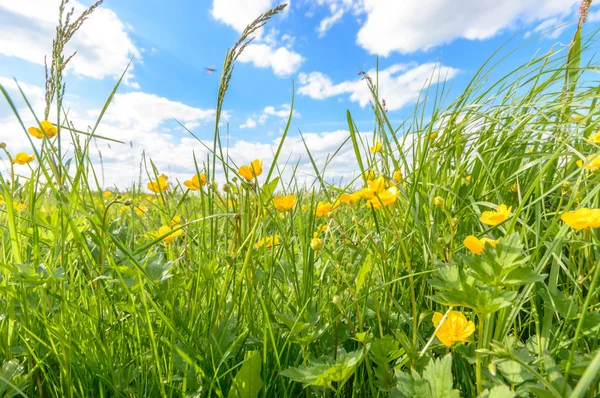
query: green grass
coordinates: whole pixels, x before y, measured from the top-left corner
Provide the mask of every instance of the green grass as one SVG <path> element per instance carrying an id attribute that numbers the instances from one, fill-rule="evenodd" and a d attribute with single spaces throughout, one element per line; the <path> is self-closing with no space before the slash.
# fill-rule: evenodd
<path id="1" fill-rule="evenodd" d="M 70 136 L 74 147 L 66 161 L 56 139 L 31 142 L 37 161 L 1 174 L 0 243 L 0 396 L 63 397 L 178 396 L 279 397 L 412 397 L 492 396 L 600 397 L 599 235 L 596 229 L 575 231 L 560 220 L 563 213 L 582 207 L 600 208 L 600 174 L 577 166 L 576 161 L 600 150 L 585 138 L 597 131 L 600 93 L 591 35 L 582 38 L 578 28 L 572 49 L 561 48 L 539 56 L 500 79 L 492 80 L 496 58 L 479 71 L 461 95 L 450 100 L 443 85 L 426 88 L 411 117 L 400 126 L 392 127 L 377 98 L 377 88 L 372 84 L 376 141 L 382 141 L 382 152 L 371 153 L 348 112 L 349 144 L 353 145 L 362 176 L 371 171 L 392 186 L 394 170 L 405 174 L 395 185 L 400 193 L 394 203 L 376 210 L 363 201 L 317 217 L 318 202 L 331 202 L 366 185 L 361 178 L 346 186 L 329 186 L 326 166 L 314 164 L 315 184 L 281 180 L 280 146 L 274 164 L 265 164 L 260 184 L 240 177 L 221 144 L 217 119 L 211 160 L 195 167 L 209 176 L 209 183 L 197 192 L 171 181 L 167 192 L 150 193 L 143 184 L 105 198 L 90 160 L 89 146 L 111 97 L 90 134 L 64 127 L 59 130 L 64 146 Z M 451 309 L 461 311 L 477 327 L 468 340 L 446 348 L 437 337 L 432 318 L 435 311 L 445 314 Z M 259 17 L 227 55 L 216 106 L 220 114 L 234 63 L 254 29 L 280 10 Z M 483 212 L 504 204 L 513 208 L 509 219 L 491 227 L 478 220 Z M 501 239 L 495 248 L 487 245 L 482 255 L 471 254 L 462 243 L 468 235 Z M 50 97 L 59 118 L 44 115 L 60 127 L 68 124 L 61 96 L 61 78 L 55 78 L 59 88 Z M 181 216 L 180 234 L 170 243 L 155 234 L 175 216 Z M 273 208 L 272 196 L 285 193 L 297 196 L 295 209 L 282 213 Z M 219 168 L 225 171 L 226 190 L 212 182 Z M 256 247 L 260 239 L 277 234 L 278 245 Z M 161 172 L 147 161 L 147 178 L 154 181 Z M 315 231 L 325 245 L 317 252 L 310 247 Z M 7 103 L 18 113 L 6 91 L 0 86 Z M 57 55 L 55 73 L 63 72 Z M 16 155 L 6 147 L 3 158 Z M 23 137 L 31 138 L 23 124 Z"/>

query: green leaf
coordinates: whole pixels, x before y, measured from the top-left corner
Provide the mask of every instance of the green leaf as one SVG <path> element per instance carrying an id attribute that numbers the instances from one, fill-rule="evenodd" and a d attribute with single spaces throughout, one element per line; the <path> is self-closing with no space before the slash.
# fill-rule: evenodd
<path id="1" fill-rule="evenodd" d="M 512 391 L 511 391 L 509 387 L 505 385 L 498 385 L 489 390 L 485 390 L 478 398 L 513 398 L 517 395 Z"/>
<path id="2" fill-rule="evenodd" d="M 360 291 L 367 277 L 370 272 L 372 267 L 371 264 L 371 258 L 372 257 L 368 256 L 367 257 L 363 263 L 358 273 L 355 281 L 356 289 L 356 290 L 357 295 Z"/>
<path id="3" fill-rule="evenodd" d="M 434 398 L 459 398 L 460 394 L 458 390 L 453 389 L 452 364 L 452 355 L 448 354 L 444 358 L 436 360 L 432 359 L 423 372 L 423 378 L 428 381 L 431 389 L 431 396 Z"/>
<path id="4" fill-rule="evenodd" d="M 263 382 L 261 378 L 261 358 L 258 351 L 250 351 L 241 368 L 236 375 L 228 395 L 229 398 L 254 398 L 258 397 L 259 392 L 263 386 Z"/>
<path id="5" fill-rule="evenodd" d="M 263 185 L 261 195 L 261 199 L 263 203 L 267 202 L 272 196 L 276 188 L 279 181 L 279 177 L 276 177 L 271 181 Z"/>

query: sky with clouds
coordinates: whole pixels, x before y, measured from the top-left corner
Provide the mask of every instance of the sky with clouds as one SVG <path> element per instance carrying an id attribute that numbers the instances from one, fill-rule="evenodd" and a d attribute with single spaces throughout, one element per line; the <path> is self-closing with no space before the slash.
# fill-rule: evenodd
<path id="1" fill-rule="evenodd" d="M 408 116 L 424 84 L 446 84 L 455 95 L 464 88 L 480 66 L 501 46 L 524 47 L 501 66 L 507 71 L 530 59 L 537 49 L 569 45 L 580 0 L 295 0 L 261 30 L 240 57 L 224 103 L 225 111 L 220 129 L 222 140 L 232 161 L 241 166 L 258 157 L 267 163 L 272 159 L 289 114 L 293 94 L 295 103 L 291 128 L 282 156 L 289 170 L 297 163 L 299 173 L 308 177 L 314 174 L 299 133 L 303 135 L 318 164 L 325 164 L 329 155 L 348 139 L 346 109 L 350 111 L 367 139 L 373 128 L 370 93 L 359 72 L 364 71 L 374 76 L 378 61 L 380 95 L 386 102 L 389 118 L 398 124 Z M 273 0 L 105 0 L 68 44 L 67 53 L 77 51 L 67 70 L 66 106 L 76 127 L 82 130 L 93 125 L 106 100 L 131 59 L 131 65 L 97 133 L 122 140 L 125 145 L 96 140 L 91 158 L 99 165 L 101 152 L 104 186 L 126 186 L 139 179 L 142 152 L 152 159 L 160 171 L 182 180 L 194 172 L 193 158 L 204 161 L 213 140 L 216 97 L 224 54 L 251 20 L 280 3 Z M 17 79 L 36 113 L 41 116 L 44 106 L 44 56 L 49 53 L 58 15 L 58 0 L 0 0 L 0 83 L 8 90 L 24 120 L 31 125 L 33 117 L 20 99 L 13 78 Z M 0 99 L 0 141 L 5 141 L 12 153 L 26 149 L 29 144 L 5 100 Z M 328 167 L 329 177 L 350 179 L 355 169 L 351 148 L 345 147 Z M 600 21 L 600 7 L 592 8 L 586 29 L 595 29 Z M 71 0 L 77 16 L 91 1 Z M 7 169 L 6 159 L 0 158 L 0 170 Z M 194 133 L 193 138 L 176 121 Z M 215 68 L 215 73 L 207 73 L 205 68 Z"/>

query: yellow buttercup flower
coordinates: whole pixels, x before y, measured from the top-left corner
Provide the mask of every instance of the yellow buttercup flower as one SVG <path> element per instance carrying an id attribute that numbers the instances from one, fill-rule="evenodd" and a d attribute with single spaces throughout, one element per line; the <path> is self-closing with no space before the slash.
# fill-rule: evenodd
<path id="1" fill-rule="evenodd" d="M 326 233 L 329 229 L 329 225 L 327 224 L 320 224 L 317 228 L 319 232 Z"/>
<path id="2" fill-rule="evenodd" d="M 576 162 L 576 164 L 580 167 L 584 167 L 584 169 L 592 171 L 596 171 L 596 170 L 600 169 L 600 154 L 593 154 L 588 156 L 587 157 L 584 163 L 581 159 Z"/>
<path id="3" fill-rule="evenodd" d="M 371 199 L 375 196 L 375 192 L 369 188 L 367 187 L 363 188 L 361 188 L 356 194 L 360 196 L 362 198 L 366 200 L 370 200 Z"/>
<path id="4" fill-rule="evenodd" d="M 393 174 L 393 180 L 396 182 L 400 182 L 402 180 L 403 176 L 401 171 L 399 170 L 395 170 Z"/>
<path id="5" fill-rule="evenodd" d="M 363 176 L 364 180 L 367 182 L 371 181 L 371 180 L 375 179 L 375 171 L 371 170 L 368 170 L 367 172 L 366 170 Z"/>
<path id="6" fill-rule="evenodd" d="M 588 142 L 594 143 L 596 144 L 600 144 L 600 132 L 595 132 L 597 133 L 592 134 L 587 138 Z"/>
<path id="7" fill-rule="evenodd" d="M 321 250 L 322 249 L 324 245 L 324 241 L 321 239 L 317 237 L 313 237 L 311 240 L 310 245 L 311 249 L 312 249 L 317 252 Z"/>
<path id="8" fill-rule="evenodd" d="M 435 139 L 438 135 L 438 132 L 434 132 L 430 134 L 429 135 L 429 139 L 431 140 Z"/>
<path id="9" fill-rule="evenodd" d="M 561 214 L 561 220 L 571 227 L 577 230 L 583 229 L 598 228 L 600 227 L 600 209 L 581 208 L 574 211 L 568 212 Z"/>
<path id="10" fill-rule="evenodd" d="M 379 140 L 375 145 L 370 148 L 370 152 L 372 153 L 376 153 L 381 151 L 382 149 L 382 144 Z"/>
<path id="11" fill-rule="evenodd" d="M 279 237 L 276 233 L 275 235 L 269 236 L 263 238 L 257 243 L 254 245 L 258 248 L 264 246 L 268 249 L 272 248 L 274 246 L 279 244 Z"/>
<path id="12" fill-rule="evenodd" d="M 40 139 L 46 138 L 52 138 L 58 134 L 58 129 L 50 122 L 45 120 L 40 123 L 40 128 L 36 127 L 29 127 L 27 132 L 33 136 Z"/>
<path id="13" fill-rule="evenodd" d="M 172 227 L 180 224 L 181 223 L 181 219 L 180 216 L 176 215 L 171 219 L 170 223 Z"/>
<path id="14" fill-rule="evenodd" d="M 263 162 L 257 159 L 253 161 L 249 166 L 241 166 L 238 171 L 239 174 L 247 180 L 250 181 L 256 177 L 260 176 L 262 173 L 262 168 Z"/>
<path id="15" fill-rule="evenodd" d="M 339 205 L 340 202 L 336 201 L 334 204 L 327 202 L 328 203 L 320 202 L 318 204 L 315 213 L 317 217 L 326 216 L 331 212 L 335 211 Z"/>
<path id="16" fill-rule="evenodd" d="M 288 211 L 292 209 L 293 209 L 296 204 L 297 199 L 296 199 L 295 195 L 292 194 L 284 196 L 280 195 L 275 196 L 273 200 L 273 206 L 279 211 Z"/>
<path id="17" fill-rule="evenodd" d="M 150 191 L 157 193 L 163 192 L 168 189 L 168 185 L 167 178 L 164 174 L 162 174 L 158 177 L 157 181 L 150 181 L 147 186 Z"/>
<path id="18" fill-rule="evenodd" d="M 104 191 L 102 195 L 103 195 L 104 198 L 110 198 L 112 196 L 112 192 L 110 191 Z"/>
<path id="19" fill-rule="evenodd" d="M 21 203 L 13 202 L 13 208 L 17 211 L 22 211 L 27 209 L 27 204 L 23 203 Z"/>
<path id="20" fill-rule="evenodd" d="M 479 239 L 473 235 L 469 235 L 464 239 L 463 243 L 468 250 L 475 254 L 480 254 L 483 252 L 485 244 L 489 244 L 490 246 L 495 247 L 500 239 L 495 240 L 485 237 Z"/>
<path id="21" fill-rule="evenodd" d="M 32 155 L 28 155 L 27 153 L 23 152 L 18 152 L 12 160 L 13 163 L 16 163 L 22 165 L 29 163 L 35 159 L 35 157 L 32 153 Z"/>
<path id="22" fill-rule="evenodd" d="M 382 192 L 385 188 L 385 180 L 383 176 L 381 176 L 369 182 L 369 189 L 376 193 L 378 193 Z"/>
<path id="23" fill-rule="evenodd" d="M 178 236 L 182 235 L 183 231 L 180 229 L 174 231 L 171 227 L 163 225 L 164 226 L 161 226 L 156 234 L 156 238 L 164 235 L 170 233 L 169 235 L 165 236 L 162 240 L 167 243 L 173 242 Z"/>
<path id="24" fill-rule="evenodd" d="M 206 175 L 203 173 L 199 173 L 201 174 L 196 174 L 192 176 L 191 180 L 188 180 L 184 181 L 184 185 L 190 189 L 191 190 L 195 191 L 200 190 L 202 186 L 206 185 L 206 180 L 207 182 Z"/>
<path id="25" fill-rule="evenodd" d="M 480 218 L 480 221 L 488 225 L 494 226 L 504 221 L 509 218 L 512 207 L 507 207 L 504 203 L 498 206 L 497 210 L 483 212 Z"/>
<path id="26" fill-rule="evenodd" d="M 377 194 L 377 195 L 367 202 L 367 206 L 371 206 L 375 209 L 379 209 L 384 206 L 388 206 L 394 204 L 399 194 L 399 190 L 393 186 L 389 188 Z"/>
<path id="27" fill-rule="evenodd" d="M 461 184 L 464 185 L 465 185 L 469 183 L 471 179 L 471 175 L 469 175 L 461 179 Z"/>
<path id="28" fill-rule="evenodd" d="M 472 321 L 468 321 L 464 314 L 459 311 L 455 311 L 451 310 L 444 321 L 436 332 L 436 336 L 442 343 L 448 347 L 450 347 L 457 342 L 467 342 L 469 336 L 473 334 L 475 330 L 475 325 Z M 435 312 L 432 318 L 433 324 L 437 329 L 444 315 L 439 312 Z"/>
<path id="29" fill-rule="evenodd" d="M 584 118 L 584 116 L 580 115 L 574 115 L 568 119 L 568 122 L 573 123 L 580 123 Z"/>
<path id="30" fill-rule="evenodd" d="M 350 194 L 344 193 L 339 197 L 339 201 L 344 204 L 347 205 L 353 205 L 359 202 L 361 198 L 361 197 L 358 193 L 354 193 Z"/>
<path id="31" fill-rule="evenodd" d="M 134 206 L 134 211 L 135 211 L 137 215 L 141 216 L 145 214 L 148 210 L 148 208 L 147 207 L 143 205 L 138 205 L 140 206 Z"/>

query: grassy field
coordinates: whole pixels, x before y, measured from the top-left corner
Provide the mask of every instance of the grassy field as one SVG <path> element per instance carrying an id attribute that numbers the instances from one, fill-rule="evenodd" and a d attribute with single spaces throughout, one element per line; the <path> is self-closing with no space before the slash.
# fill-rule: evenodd
<path id="1" fill-rule="evenodd" d="M 411 117 L 399 126 L 392 126 L 377 95 L 376 76 L 364 76 L 373 94 L 374 139 L 367 142 L 347 113 L 349 136 L 359 166 L 356 179 L 345 186 L 330 185 L 325 165 L 314 164 L 315 182 L 300 183 L 295 175 L 283 180 L 279 147 L 272 165 L 257 161 L 236 167 L 219 141 L 219 118 L 235 62 L 254 30 L 280 10 L 276 9 L 255 21 L 226 55 L 217 103 L 214 145 L 210 161 L 196 163 L 196 173 L 180 184 L 147 161 L 146 182 L 121 192 L 101 188 L 90 158 L 90 146 L 103 116 L 87 135 L 69 125 L 62 103 L 62 73 L 68 59 L 62 49 L 84 19 L 63 20 L 58 29 L 48 75 L 47 106 L 38 126 L 23 125 L 23 139 L 31 142 L 31 152 L 18 154 L 2 143 L 0 156 L 11 166 L 0 174 L 0 397 L 423 397 L 600 397 L 600 234 L 600 156 L 598 67 L 594 55 L 594 34 L 582 35 L 579 23 L 571 46 L 553 49 L 501 78 L 492 79 L 498 59 L 492 58 L 458 97 L 449 99 L 443 85 L 425 89 Z M 20 116 L 6 90 L 0 86 L 6 103 Z"/>

